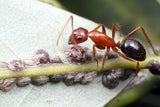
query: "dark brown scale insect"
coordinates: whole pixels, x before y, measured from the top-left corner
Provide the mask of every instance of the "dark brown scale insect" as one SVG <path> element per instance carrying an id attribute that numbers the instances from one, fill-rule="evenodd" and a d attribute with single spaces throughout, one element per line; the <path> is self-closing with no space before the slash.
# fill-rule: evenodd
<path id="1" fill-rule="evenodd" d="M 73 85 L 75 83 L 74 80 L 75 82 L 75 78 L 77 74 L 77 73 L 69 73 L 65 75 L 63 81 L 67 86 Z"/>
<path id="2" fill-rule="evenodd" d="M 54 74 L 49 76 L 50 81 L 54 82 L 58 82 L 64 79 L 64 74 Z"/>
<path id="3" fill-rule="evenodd" d="M 122 81 L 123 81 L 129 78 L 129 77 L 133 72 L 134 71 L 130 69 L 126 69 L 118 68 L 119 69 L 115 69 L 109 70 L 105 72 L 103 72 L 102 79 L 102 81 L 103 85 L 111 89 L 112 89 L 118 86 L 119 82 Z"/>
<path id="4" fill-rule="evenodd" d="M 47 76 L 35 76 L 37 77 L 33 77 L 31 78 L 32 84 L 39 85 L 43 85 L 49 81 L 49 77 Z"/>
<path id="5" fill-rule="evenodd" d="M 18 78 L 17 81 L 16 85 L 20 87 L 26 86 L 27 85 L 31 82 L 31 78 L 29 77 L 20 77 L 22 78 Z"/>
<path id="6" fill-rule="evenodd" d="M 50 59 L 49 55 L 45 50 L 41 49 L 40 49 L 36 51 L 33 57 L 33 60 L 35 60 L 37 64 L 38 65 L 45 64 L 49 64 L 50 63 Z"/>
<path id="7" fill-rule="evenodd" d="M 13 71 L 19 71 L 23 70 L 25 66 L 23 62 L 20 60 L 14 60 L 10 62 L 9 61 L 8 68 L 9 69 Z"/>
<path id="8" fill-rule="evenodd" d="M 70 20 L 71 20 L 72 29 L 72 33 L 69 38 L 68 44 L 71 45 L 77 45 L 83 42 L 87 41 L 88 37 L 95 43 L 93 46 L 93 54 L 95 61 L 96 59 L 97 65 L 97 69 L 98 67 L 98 61 L 96 57 L 96 49 L 94 48 L 100 48 L 98 49 L 104 50 L 107 48 L 106 52 L 103 59 L 102 67 L 101 72 L 103 69 L 106 58 L 107 57 L 109 52 L 110 52 L 110 48 L 113 48 L 111 49 L 122 57 L 137 64 L 136 70 L 138 73 L 139 69 L 139 61 L 144 60 L 145 56 L 145 55 L 144 51 L 141 52 L 140 50 L 142 49 L 143 51 L 143 46 L 141 45 L 137 45 L 138 47 L 138 50 L 134 48 L 136 48 L 135 45 L 138 44 L 140 43 L 136 41 L 125 41 L 127 40 L 136 33 L 140 30 L 142 30 L 146 39 L 147 39 L 148 43 L 150 44 L 153 51 L 156 55 L 158 55 L 153 47 L 151 42 L 145 31 L 141 26 L 137 28 L 131 32 L 120 42 L 120 41 L 116 43 L 114 40 L 115 36 L 115 34 L 116 28 L 120 33 L 120 38 L 121 36 L 121 31 L 118 25 L 117 24 L 113 24 L 112 33 L 112 38 L 107 35 L 105 29 L 104 25 L 101 24 L 96 27 L 96 28 L 89 32 L 87 29 L 81 27 L 77 29 L 74 29 L 73 26 L 73 18 L 71 15 L 68 20 L 64 26 L 58 37 L 57 42 L 57 47 L 61 35 Z M 135 55 L 130 57 L 130 54 L 128 54 L 128 50 L 133 49 L 134 49 L 135 51 L 131 55 Z M 98 30 L 101 26 L 102 28 L 102 32 L 99 32 Z M 127 46 L 126 48 L 125 44 L 126 44 L 128 43 L 130 44 L 129 47 Z M 138 58 L 134 59 L 137 54 L 138 56 Z M 122 49 L 121 47 L 125 48 L 127 49 Z M 130 43 L 133 43 L 133 47 L 131 44 Z M 119 50 L 119 49 L 123 51 L 122 52 L 120 51 Z M 143 55 L 144 53 L 144 57 Z M 138 52 L 138 55 L 137 53 Z"/>
<path id="9" fill-rule="evenodd" d="M 14 87 L 16 83 L 16 79 L 15 78 L 11 78 L 9 79 L 1 80 L 1 90 L 6 92 L 7 91 L 8 91 Z"/>
<path id="10" fill-rule="evenodd" d="M 150 60 L 148 63 L 148 67 L 151 73 L 155 74 L 156 76 L 158 74 L 159 76 L 160 72 L 160 62 L 156 60 Z"/>
<path id="11" fill-rule="evenodd" d="M 4 81 L 2 78 L 0 81 L 0 90 Z"/>
<path id="12" fill-rule="evenodd" d="M 132 74 L 134 70 L 132 69 L 122 69 L 125 71 L 123 71 L 121 76 L 118 78 L 122 81 L 123 81 L 129 78 L 131 74 Z"/>
<path id="13" fill-rule="evenodd" d="M 103 72 L 102 79 L 102 84 L 106 87 L 110 89 L 112 89 L 118 86 L 119 82 L 120 82 L 119 78 L 115 75 L 115 70 L 110 70 L 106 72 Z"/>
<path id="14" fill-rule="evenodd" d="M 75 77 L 74 82 L 78 82 L 77 83 L 82 81 L 83 80 L 86 73 L 82 72 L 80 73 L 78 73 Z"/>
<path id="15" fill-rule="evenodd" d="M 97 72 L 93 72 L 95 71 L 86 73 L 85 74 L 81 81 L 82 84 L 86 84 L 90 82 L 97 76 Z"/>
<path id="16" fill-rule="evenodd" d="M 92 59 L 91 58 L 90 56 L 86 54 L 85 50 L 80 46 L 74 45 L 76 46 L 71 47 L 70 50 L 64 51 L 66 56 L 69 61 L 73 63 L 80 64 L 84 63 Z"/>

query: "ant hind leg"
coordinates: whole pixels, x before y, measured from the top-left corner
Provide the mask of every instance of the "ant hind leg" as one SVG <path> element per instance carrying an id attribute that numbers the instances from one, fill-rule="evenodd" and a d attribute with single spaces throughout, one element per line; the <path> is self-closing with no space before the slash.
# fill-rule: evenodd
<path id="1" fill-rule="evenodd" d="M 117 53 L 122 57 L 137 64 L 136 69 L 136 73 L 138 73 L 139 69 L 139 62 L 131 58 L 130 58 L 127 56 L 118 51 L 118 49 L 114 47 L 113 46 L 112 50 Z"/>
<path id="2" fill-rule="evenodd" d="M 119 32 L 119 36 L 121 37 L 121 31 L 120 27 L 116 24 L 113 24 L 112 33 L 112 38 L 114 41 L 115 35 L 115 30 L 116 28 Z"/>
<path id="3" fill-rule="evenodd" d="M 107 47 L 107 50 L 104 56 L 102 64 L 101 73 L 102 71 L 103 70 L 106 58 L 107 57 L 110 50 L 110 47 Z"/>

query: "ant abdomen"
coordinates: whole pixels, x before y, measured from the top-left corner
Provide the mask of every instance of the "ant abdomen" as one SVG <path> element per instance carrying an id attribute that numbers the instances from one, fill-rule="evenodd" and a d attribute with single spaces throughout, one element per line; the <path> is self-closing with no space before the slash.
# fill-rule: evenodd
<path id="1" fill-rule="evenodd" d="M 140 42 L 136 40 L 132 39 L 126 39 L 121 46 L 121 48 L 120 48 L 123 53 L 127 56 L 135 60 L 140 61 L 144 61 L 146 58 L 146 52 L 144 48 Z"/>

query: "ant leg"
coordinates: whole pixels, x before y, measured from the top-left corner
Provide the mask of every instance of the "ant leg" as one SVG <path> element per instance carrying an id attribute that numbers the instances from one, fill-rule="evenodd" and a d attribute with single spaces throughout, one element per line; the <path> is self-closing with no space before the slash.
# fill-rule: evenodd
<path id="1" fill-rule="evenodd" d="M 154 54 L 158 56 L 158 55 L 153 46 L 151 42 L 144 29 L 140 26 L 140 27 L 137 28 L 131 32 L 121 41 L 120 45 L 122 45 L 124 41 L 132 36 L 137 32 L 140 30 L 142 30 L 144 34 L 144 35 L 151 47 L 154 53 Z"/>
<path id="2" fill-rule="evenodd" d="M 92 30 L 93 31 L 97 31 L 101 26 L 102 28 L 102 33 L 105 34 L 106 34 L 106 32 L 105 28 L 103 24 L 99 24 L 97 27 Z"/>
<path id="3" fill-rule="evenodd" d="M 73 53 L 77 55 L 81 55 L 81 53 L 76 51 L 70 51 L 68 50 L 63 52 L 69 52 Z"/>
<path id="4" fill-rule="evenodd" d="M 77 55 L 82 55 L 83 53 L 82 49 L 81 48 L 81 47 L 76 44 L 76 45 L 72 47 L 71 46 L 71 50 L 68 50 L 67 50 L 63 52 L 68 52 L 73 53 Z M 74 48 L 78 50 L 73 50 L 72 49 L 75 49 Z"/>
<path id="5" fill-rule="evenodd" d="M 136 69 L 136 73 L 138 73 L 139 69 L 139 62 L 133 59 L 128 57 L 120 52 L 119 52 L 117 48 L 113 47 L 112 50 L 117 53 L 122 57 L 126 59 L 135 63 L 137 63 Z"/>
<path id="6" fill-rule="evenodd" d="M 62 34 L 62 33 L 70 20 L 71 20 L 72 32 L 74 30 L 73 27 L 73 16 L 70 16 L 63 28 L 60 33 L 57 39 L 57 47 L 59 42 L 60 37 Z"/>
<path id="7" fill-rule="evenodd" d="M 94 44 L 93 47 L 93 56 L 97 63 L 97 65 L 96 69 L 98 69 L 98 61 L 96 57 L 96 52 L 95 47 L 96 47 L 100 49 L 104 49 L 106 48 L 102 46 L 97 44 Z M 107 51 L 109 51 L 108 48 Z M 105 58 L 104 56 L 103 60 Z M 107 53 L 107 52 L 106 51 L 106 53 Z M 106 56 L 107 56 L 107 55 L 106 54 Z M 105 61 L 104 60 L 104 62 L 105 62 Z M 103 63 L 103 65 L 104 65 L 104 64 Z"/>
<path id="8" fill-rule="evenodd" d="M 93 47 L 93 56 L 97 63 L 97 65 L 96 69 L 98 69 L 98 61 L 95 55 L 96 55 L 96 49 L 95 51 L 96 44 L 94 44 Z"/>
<path id="9" fill-rule="evenodd" d="M 121 38 L 121 31 L 120 27 L 116 24 L 113 24 L 112 33 L 112 38 L 114 41 L 115 33 L 115 28 L 117 28 L 117 30 L 118 30 L 120 34 L 119 34 Z"/>
<path id="10" fill-rule="evenodd" d="M 106 58 L 107 57 L 110 50 L 110 47 L 107 47 L 107 50 L 103 59 L 103 61 L 101 71 L 103 70 Z"/>

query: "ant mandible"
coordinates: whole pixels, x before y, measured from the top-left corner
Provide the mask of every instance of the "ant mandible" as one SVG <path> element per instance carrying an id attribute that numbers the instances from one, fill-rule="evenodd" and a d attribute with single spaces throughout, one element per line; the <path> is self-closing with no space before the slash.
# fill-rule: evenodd
<path id="1" fill-rule="evenodd" d="M 137 32 L 140 30 L 142 30 L 144 34 L 144 35 L 148 42 L 150 44 L 153 51 L 156 55 L 158 55 L 153 47 L 151 42 L 149 38 L 144 30 L 141 26 L 139 27 L 138 27 L 131 32 L 120 42 L 120 41 L 116 43 L 114 40 L 115 36 L 115 34 L 116 28 L 120 33 L 119 37 L 120 36 L 121 38 L 121 32 L 120 28 L 117 24 L 113 24 L 112 33 L 112 38 L 109 37 L 106 33 L 104 25 L 100 24 L 94 29 L 91 31 L 90 32 L 86 29 L 81 27 L 77 29 L 74 29 L 73 26 L 73 16 L 70 16 L 68 20 L 64 26 L 58 37 L 57 42 L 57 47 L 61 35 L 70 20 L 71 20 L 72 32 L 72 33 L 69 38 L 68 44 L 71 45 L 76 45 L 81 43 L 87 41 L 88 37 L 95 43 L 93 46 L 93 56 L 97 63 L 97 67 L 96 70 L 98 67 L 98 61 L 96 57 L 96 52 L 95 47 L 100 49 L 103 50 L 107 47 L 107 49 L 103 58 L 102 67 L 101 72 L 103 69 L 106 58 L 107 57 L 111 47 L 113 51 L 117 53 L 122 57 L 137 64 L 136 68 L 136 72 L 140 71 L 139 70 L 139 61 L 141 61 L 145 60 L 146 56 L 146 53 L 144 48 L 137 40 L 129 39 L 132 36 Z M 102 28 L 102 32 L 97 31 L 101 26 Z M 117 49 L 119 49 L 123 52 L 121 52 Z M 79 54 L 78 52 L 77 54 Z"/>

